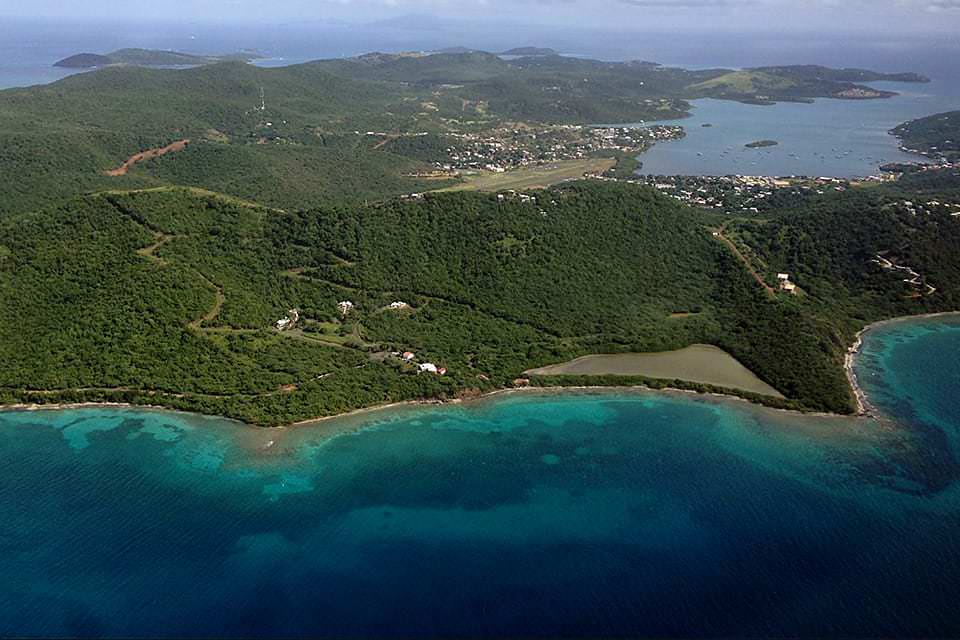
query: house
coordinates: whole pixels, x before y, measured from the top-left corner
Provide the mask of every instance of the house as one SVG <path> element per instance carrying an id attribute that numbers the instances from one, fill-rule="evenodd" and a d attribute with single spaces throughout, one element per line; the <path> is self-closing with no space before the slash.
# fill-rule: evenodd
<path id="1" fill-rule="evenodd" d="M 352 311 L 355 307 L 354 303 L 350 301 L 342 301 L 337 304 L 337 308 L 341 316 L 345 316 Z"/>
<path id="2" fill-rule="evenodd" d="M 411 361 L 415 358 L 415 354 L 413 352 L 407 351 L 402 354 L 402 359 L 407 362 Z"/>
<path id="3" fill-rule="evenodd" d="M 797 294 L 797 287 L 794 283 L 790 281 L 790 277 L 789 274 L 783 273 L 778 273 L 777 276 L 779 283 L 779 288 L 783 291 L 793 294 Z"/>
<path id="4" fill-rule="evenodd" d="M 410 305 L 408 303 L 400 301 L 396 301 L 389 304 L 389 309 L 394 310 L 400 310 L 404 309 L 409 308 Z"/>
<path id="5" fill-rule="evenodd" d="M 436 365 L 431 363 L 422 363 L 419 367 L 420 372 L 427 372 L 435 374 L 440 373 Z"/>
<path id="6" fill-rule="evenodd" d="M 293 328 L 300 319 L 300 314 L 298 309 L 290 309 L 288 313 L 287 317 L 281 319 L 276 322 L 275 326 L 278 331 L 282 331 Z"/>

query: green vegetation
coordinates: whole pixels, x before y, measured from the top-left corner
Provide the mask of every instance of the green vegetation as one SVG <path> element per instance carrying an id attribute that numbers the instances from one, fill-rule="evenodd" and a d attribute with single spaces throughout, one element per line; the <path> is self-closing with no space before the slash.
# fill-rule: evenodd
<path id="1" fill-rule="evenodd" d="M 690 90 L 700 96 L 724 99 L 731 99 L 754 104 L 771 104 L 777 101 L 791 101 L 808 102 L 817 97 L 829 97 L 843 99 L 871 99 L 893 97 L 896 93 L 878 90 L 858 83 L 882 80 L 901 82 L 930 82 L 927 78 L 914 73 L 885 74 L 859 69 L 833 69 L 810 65 L 792 66 L 766 67 L 727 72 L 690 86 Z"/>
<path id="2" fill-rule="evenodd" d="M 174 71 L 115 66 L 43 86 L 0 93 L 0 209 L 0 402 L 125 401 L 221 414 L 264 425 L 281 424 L 399 400 L 456 397 L 510 386 L 527 370 L 589 354 L 668 351 L 703 343 L 722 348 L 785 397 L 762 400 L 779 407 L 848 412 L 854 407 L 841 364 L 847 346 L 863 323 L 893 315 L 955 309 L 960 301 L 960 220 L 947 205 L 928 203 L 960 196 L 957 169 L 911 172 L 895 184 L 822 195 L 778 191 L 747 221 L 689 208 L 646 187 L 582 180 L 538 192 L 490 195 L 469 189 L 520 190 L 578 178 L 587 171 L 625 178 L 638 166 L 624 146 L 586 151 L 576 159 L 457 181 L 439 167 L 450 153 L 475 153 L 478 133 L 493 147 L 503 146 L 492 132 L 515 136 L 538 131 L 527 123 L 597 123 L 673 117 L 686 112 L 685 98 L 708 94 L 737 99 L 791 99 L 858 90 L 847 71 L 810 79 L 811 70 L 688 71 L 644 63 L 605 63 L 546 55 L 509 61 L 481 52 L 369 56 L 272 69 L 232 62 Z M 773 290 L 779 272 L 788 272 L 799 287 L 797 296 Z M 447 369 L 445 376 L 418 370 L 428 362 Z M 415 194 L 450 186 L 463 192 Z M 622 383 L 626 379 L 601 377 L 589 383 Z"/>
<path id="3" fill-rule="evenodd" d="M 526 370 L 592 353 L 668 351 L 699 343 L 720 346 L 787 398 L 763 400 L 776 406 L 847 412 L 853 407 L 841 364 L 846 347 L 863 323 L 892 315 L 958 308 L 960 260 L 950 248 L 960 241 L 960 219 L 946 215 L 916 216 L 900 209 L 897 188 L 877 188 L 807 199 L 798 208 L 758 221 L 731 222 L 725 231 L 768 281 L 787 269 L 805 293 L 768 295 L 726 245 L 711 236 L 716 216 L 688 208 L 643 187 L 579 181 L 523 199 L 471 193 L 429 194 L 420 199 L 286 213 L 183 188 L 88 196 L 0 222 L 0 328 L 0 399 L 6 402 L 128 401 L 227 415 L 258 424 L 281 424 L 397 400 L 450 397 L 508 386 Z M 938 290 L 919 297 L 896 276 L 870 261 L 876 252 L 919 270 Z M 392 354 L 407 351 L 449 370 L 445 376 L 422 373 Z M 272 325 L 295 307 L 301 316 L 296 328 L 279 333 Z M 342 300 L 355 306 L 343 316 L 337 307 Z M 614 376 L 590 384 L 632 381 Z M 407 308 L 389 309 L 395 300 L 409 303 Z"/>
<path id="4" fill-rule="evenodd" d="M 444 190 L 453 191 L 473 190 L 480 191 L 499 191 L 533 189 L 546 187 L 572 180 L 583 178 L 585 174 L 602 174 L 616 169 L 619 164 L 617 160 L 606 158 L 595 158 L 587 160 L 578 160 L 560 161 L 544 165 L 518 169 L 504 173 L 486 172 L 466 177 L 463 183 L 449 187 Z M 630 161 L 623 160 L 626 166 Z"/>
<path id="5" fill-rule="evenodd" d="M 483 52 L 390 55 L 378 54 L 269 69 L 232 61 L 179 70 L 142 68 L 132 64 L 171 63 L 174 53 L 127 50 L 115 53 L 127 62 L 71 77 L 47 86 L 0 91 L 0 173 L 11 178 L 0 183 L 0 215 L 37 209 L 76 195 L 107 189 L 129 189 L 183 184 L 220 191 L 280 208 L 318 207 L 334 202 L 361 202 L 438 188 L 433 173 L 465 135 L 514 130 L 528 125 L 624 123 L 682 117 L 689 111 L 687 99 L 707 96 L 743 100 L 789 100 L 837 94 L 858 85 L 790 67 L 739 72 L 721 69 L 689 71 L 640 62 L 612 63 L 550 55 L 528 56 L 511 61 Z M 191 144 L 183 151 L 138 163 L 126 176 L 104 176 L 135 154 L 189 138 Z M 621 174 L 628 172 L 630 161 L 623 162 Z"/>
<path id="6" fill-rule="evenodd" d="M 960 160 L 960 111 L 953 111 L 934 115 L 904 123 L 895 128 L 892 133 L 901 139 L 903 146 L 908 150 L 935 158 L 950 161 Z"/>

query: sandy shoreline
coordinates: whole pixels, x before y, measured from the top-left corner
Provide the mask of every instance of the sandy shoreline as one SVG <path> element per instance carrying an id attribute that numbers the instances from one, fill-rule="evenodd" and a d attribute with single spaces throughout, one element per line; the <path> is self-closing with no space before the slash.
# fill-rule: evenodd
<path id="1" fill-rule="evenodd" d="M 948 317 L 960 317 L 960 311 L 942 312 L 904 316 L 878 321 L 867 325 L 856 334 L 854 342 L 845 354 L 844 367 L 848 381 L 854 394 L 857 405 L 857 415 L 864 417 L 875 417 L 879 414 L 870 403 L 867 395 L 861 386 L 857 378 L 855 368 L 856 359 L 862 348 L 864 335 L 870 331 L 888 325 L 912 321 Z"/>
<path id="2" fill-rule="evenodd" d="M 855 362 L 863 344 L 863 336 L 869 331 L 887 325 L 910 321 L 946 317 L 960 317 L 960 311 L 903 316 L 879 321 L 867 325 L 856 334 L 854 342 L 845 355 L 844 368 L 857 404 L 856 414 L 848 415 L 826 412 L 809 412 L 767 406 L 733 394 L 700 391 L 670 387 L 654 388 L 644 385 L 602 386 L 573 386 L 539 387 L 535 386 L 499 389 L 466 399 L 441 400 L 431 399 L 391 402 L 365 407 L 339 414 L 308 419 L 276 427 L 261 427 L 223 416 L 216 416 L 155 405 L 111 402 L 41 403 L 20 403 L 0 406 L 0 412 L 11 411 L 49 411 L 90 408 L 113 408 L 154 410 L 228 420 L 263 429 L 277 429 L 316 426 L 335 420 L 342 420 L 387 411 L 392 409 L 435 406 L 468 405 L 485 401 L 502 395 L 525 394 L 551 395 L 577 392 L 586 393 L 641 392 L 670 395 L 679 394 L 694 395 L 729 401 L 735 401 L 785 414 L 813 417 L 849 418 L 853 417 L 876 418 L 879 414 L 872 406 L 857 379 L 855 371 Z"/>

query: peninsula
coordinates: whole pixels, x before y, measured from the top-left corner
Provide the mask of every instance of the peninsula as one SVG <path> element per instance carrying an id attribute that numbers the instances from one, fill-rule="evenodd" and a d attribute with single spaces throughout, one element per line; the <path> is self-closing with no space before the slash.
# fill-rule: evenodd
<path id="1" fill-rule="evenodd" d="M 960 160 L 960 111 L 953 111 L 933 115 L 903 123 L 890 132 L 901 140 L 901 148 L 907 152 L 916 153 L 934 159 L 948 162 Z"/>

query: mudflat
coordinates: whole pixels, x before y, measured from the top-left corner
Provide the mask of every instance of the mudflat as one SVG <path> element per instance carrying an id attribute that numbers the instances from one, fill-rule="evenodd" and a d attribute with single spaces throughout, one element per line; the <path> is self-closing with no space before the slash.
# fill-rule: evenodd
<path id="1" fill-rule="evenodd" d="M 544 376 L 557 375 L 630 375 L 664 379 L 674 379 L 729 388 L 777 397 L 783 397 L 778 391 L 758 377 L 728 353 L 712 345 L 693 345 L 684 349 L 668 352 L 589 355 L 571 361 L 530 370 L 527 374 Z"/>

